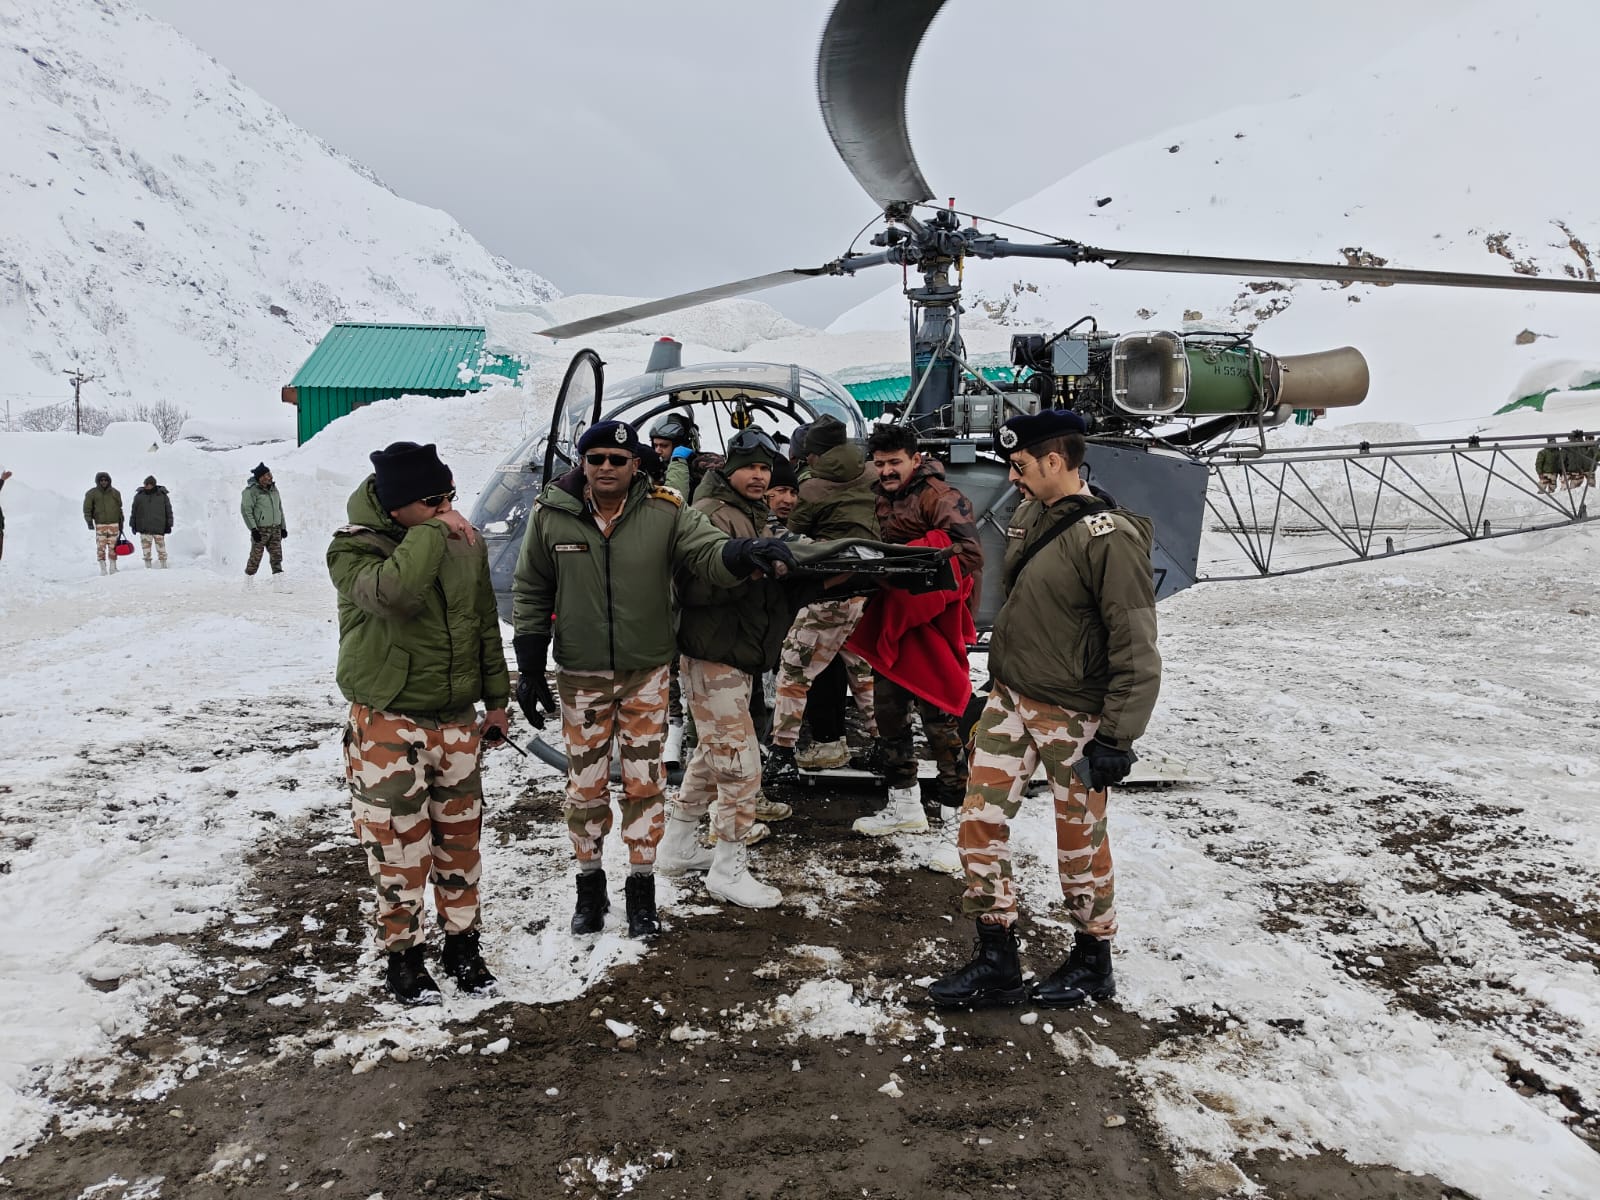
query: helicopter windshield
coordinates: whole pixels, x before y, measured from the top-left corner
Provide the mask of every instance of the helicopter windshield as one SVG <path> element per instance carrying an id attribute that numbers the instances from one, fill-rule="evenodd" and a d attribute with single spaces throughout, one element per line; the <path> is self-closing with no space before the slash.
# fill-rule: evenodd
<path id="1" fill-rule="evenodd" d="M 740 413 L 778 433 L 826 414 L 839 418 L 854 439 L 867 436 L 866 422 L 850 393 L 818 372 L 793 364 L 727 363 L 697 365 L 646 374 L 617 382 L 606 389 L 601 408 L 605 417 L 626 420 L 645 432 L 653 419 L 669 409 L 709 409 L 695 414 L 704 432 L 713 431 L 724 441 Z"/>

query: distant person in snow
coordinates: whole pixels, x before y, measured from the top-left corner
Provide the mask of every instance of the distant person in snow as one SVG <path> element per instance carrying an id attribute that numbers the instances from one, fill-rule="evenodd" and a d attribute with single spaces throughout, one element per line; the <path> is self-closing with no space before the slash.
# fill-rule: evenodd
<path id="1" fill-rule="evenodd" d="M 0 559 L 3 559 L 4 533 L 4 514 L 3 509 L 0 509 Z M 0 490 L 3 490 L 5 482 L 12 477 L 12 472 L 9 470 L 0 471 Z"/>
<path id="2" fill-rule="evenodd" d="M 977 953 L 971 962 L 935 981 L 927 991 L 932 1002 L 947 1007 L 1022 1003 L 1065 1008 L 1115 996 L 1111 951 L 1117 927 L 1113 865 L 1107 825 L 1108 788 L 1124 780 L 1134 764 L 1133 742 L 1144 733 L 1157 699 L 1161 677 L 1151 556 L 1152 524 L 1089 489 L 1080 469 L 1086 455 L 1085 421 L 1069 410 L 1049 410 L 1006 420 L 997 439 L 1023 500 L 1011 518 L 1002 573 L 1005 600 L 993 628 L 989 662 L 994 686 L 972 734 L 968 783 L 957 842 L 965 879 L 962 910 L 977 921 Z M 1054 801 L 1057 872 L 1075 938 L 1063 966 L 1029 986 L 1023 980 L 1014 928 L 1018 910 L 1008 823 L 1016 819 L 1029 778 L 1041 763 Z"/>
<path id="3" fill-rule="evenodd" d="M 116 545 L 124 525 L 124 511 L 120 492 L 112 486 L 111 476 L 104 471 L 95 476 L 95 485 L 86 493 L 83 506 L 83 514 L 87 527 L 94 532 L 96 555 L 101 575 L 117 572 Z"/>
<path id="4" fill-rule="evenodd" d="M 568 758 L 566 821 L 578 866 L 573 933 L 599 933 L 609 904 L 601 851 L 614 822 L 609 773 L 614 744 L 622 773 L 622 839 L 628 851 L 629 872 L 624 890 L 629 937 L 649 937 L 659 932 L 653 868 L 663 830 L 663 761 L 670 663 L 676 656 L 675 571 L 727 589 L 758 573 L 779 574 L 794 562 L 786 546 L 768 537 L 730 538 L 674 491 L 653 484 L 639 465 L 649 449 L 625 421 L 601 421 L 581 434 L 578 467 L 545 485 L 527 525 L 516 570 L 513 597 L 514 648 L 519 671 L 516 699 L 530 722 L 542 729 L 546 712 L 559 712 Z M 744 868 L 742 841 L 727 856 L 730 877 Z M 553 639 L 558 703 L 545 676 Z"/>
<path id="5" fill-rule="evenodd" d="M 251 472 L 252 479 L 243 490 L 241 498 L 241 515 L 250 534 L 252 545 L 245 569 L 246 577 L 254 577 L 259 567 L 263 552 L 268 554 L 272 575 L 282 574 L 282 541 L 287 535 L 281 498 L 270 470 L 264 463 L 259 463 Z"/>
<path id="6" fill-rule="evenodd" d="M 496 981 L 481 957 L 479 892 L 482 813 L 481 748 L 505 743 L 510 685 L 484 543 L 464 516 L 453 509 L 454 479 L 432 445 L 398 442 L 370 455 L 375 469 L 346 502 L 350 523 L 336 532 L 327 552 L 328 571 L 337 590 L 340 631 L 337 685 L 352 705 L 344 735 L 344 759 L 354 825 L 378 891 L 376 925 L 387 956 L 386 979 L 391 994 L 406 1004 L 438 1003 L 440 993 L 423 960 L 425 892 L 431 880 L 445 943 L 439 963 L 465 993 L 492 992 Z M 481 700 L 486 710 L 480 722 L 475 705 Z"/>
<path id="7" fill-rule="evenodd" d="M 154 476 L 147 476 L 141 488 L 135 492 L 131 513 L 131 529 L 139 537 L 144 563 L 147 569 L 152 567 L 152 547 L 157 553 L 161 569 L 169 567 L 165 538 L 173 529 L 173 514 L 167 488 L 158 484 Z"/>

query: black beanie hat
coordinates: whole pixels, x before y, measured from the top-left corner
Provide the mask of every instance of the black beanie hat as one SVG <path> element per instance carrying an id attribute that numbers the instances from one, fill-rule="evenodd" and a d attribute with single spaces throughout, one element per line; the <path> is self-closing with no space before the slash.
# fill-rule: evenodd
<path id="1" fill-rule="evenodd" d="M 834 448 L 844 445 L 847 440 L 846 428 L 842 421 L 830 415 L 824 415 L 812 424 L 807 434 L 806 447 L 807 454 L 821 455 Z"/>
<path id="2" fill-rule="evenodd" d="M 799 486 L 798 477 L 793 465 L 786 457 L 779 455 L 774 464 L 768 489 L 786 487 L 797 491 Z"/>
<path id="3" fill-rule="evenodd" d="M 258 463 L 251 471 L 251 476 L 258 480 L 262 476 L 270 473 L 270 469 L 263 463 Z"/>
<path id="4" fill-rule="evenodd" d="M 382 450 L 372 452 L 369 457 L 374 466 L 376 489 L 379 503 L 387 513 L 421 499 L 449 492 L 452 486 L 452 472 L 438 458 L 435 444 L 419 445 L 413 442 L 403 441 L 393 443 Z"/>
<path id="5" fill-rule="evenodd" d="M 153 487 L 157 485 L 157 479 L 152 475 L 145 477 L 144 486 Z"/>

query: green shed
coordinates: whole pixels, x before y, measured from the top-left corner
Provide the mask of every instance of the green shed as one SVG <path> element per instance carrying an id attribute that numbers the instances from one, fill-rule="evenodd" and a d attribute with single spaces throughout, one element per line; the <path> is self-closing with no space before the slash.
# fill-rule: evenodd
<path id="1" fill-rule="evenodd" d="M 407 395 L 460 396 L 482 390 L 487 385 L 481 376 L 494 375 L 516 383 L 521 370 L 518 360 L 484 352 L 485 327 L 473 326 L 348 323 L 333 326 L 282 392 L 282 401 L 297 406 L 298 444 L 303 444 L 333 420 L 375 401 Z"/>

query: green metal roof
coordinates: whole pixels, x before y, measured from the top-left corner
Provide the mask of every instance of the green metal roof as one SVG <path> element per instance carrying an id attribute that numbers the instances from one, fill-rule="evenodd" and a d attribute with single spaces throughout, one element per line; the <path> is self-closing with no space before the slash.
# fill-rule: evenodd
<path id="1" fill-rule="evenodd" d="M 517 379 L 517 363 L 484 353 L 485 327 L 479 326 L 415 325 L 348 323 L 335 325 L 311 354 L 288 386 L 296 388 L 377 388 L 381 389 L 479 391 L 478 371 Z M 475 375 L 464 382 L 460 375 L 463 362 Z"/>
<path id="2" fill-rule="evenodd" d="M 865 413 L 869 406 L 877 406 L 877 414 L 869 411 L 867 415 L 879 415 L 884 404 L 898 404 L 906 399 L 911 387 L 911 378 L 909 374 L 905 374 L 844 384 L 862 406 Z M 1015 377 L 1015 371 L 1009 366 L 979 366 L 978 370 L 984 378 L 996 383 L 1010 383 Z"/>
<path id="3" fill-rule="evenodd" d="M 1519 398 L 1497 410 L 1494 415 L 1503 415 L 1524 407 L 1542 413 L 1545 400 L 1556 391 L 1579 391 L 1600 389 L 1600 380 L 1567 388 L 1551 388 Z"/>

